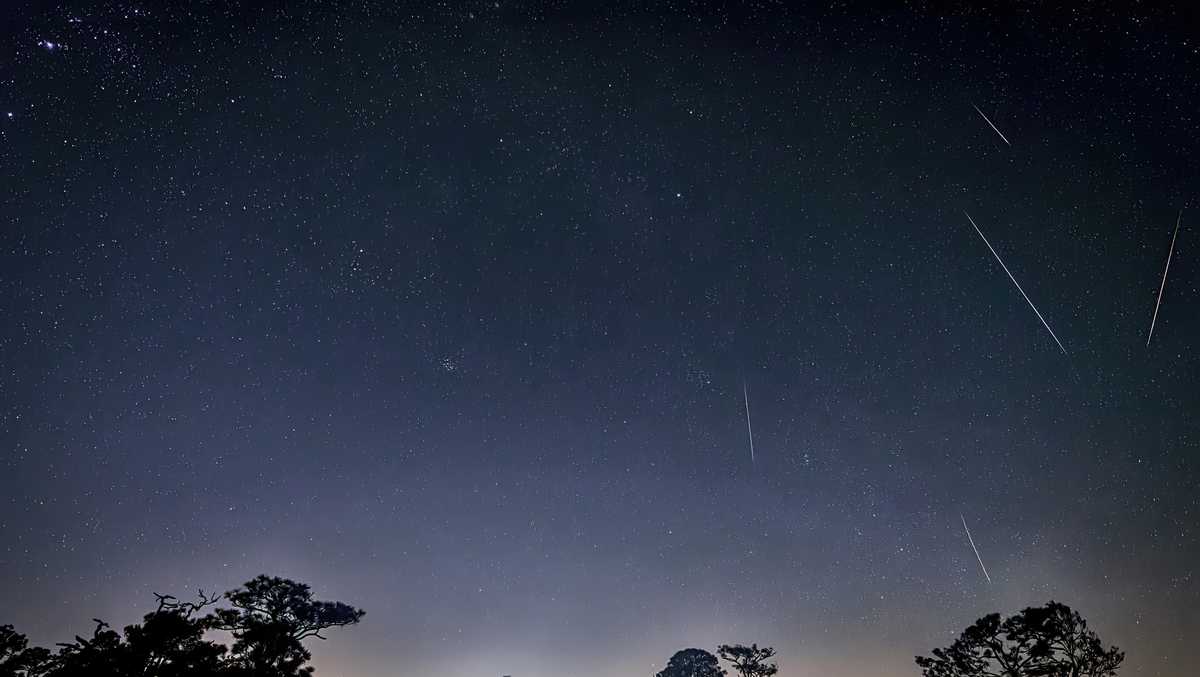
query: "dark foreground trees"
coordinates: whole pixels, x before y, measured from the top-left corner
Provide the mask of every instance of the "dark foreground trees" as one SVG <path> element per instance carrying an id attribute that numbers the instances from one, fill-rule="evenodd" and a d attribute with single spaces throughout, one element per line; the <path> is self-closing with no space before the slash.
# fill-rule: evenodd
<path id="1" fill-rule="evenodd" d="M 285 579 L 261 576 L 226 594 L 223 599 L 233 608 L 216 608 L 223 598 L 201 592 L 196 601 L 182 602 L 171 596 L 158 594 L 158 608 L 120 634 L 98 619 L 91 638 L 76 637 L 73 642 L 59 644 L 58 653 L 28 646 L 24 637 L 8 626 L 0 626 L 0 677 L 251 677 L 299 677 L 313 673 L 306 664 L 311 655 L 301 642 L 310 637 L 322 638 L 324 629 L 356 624 L 365 612 L 342 603 L 313 600 L 309 586 Z M 204 635 L 211 630 L 229 631 L 235 641 L 231 650 Z"/>
<path id="2" fill-rule="evenodd" d="M 717 658 L 707 651 L 700 649 L 690 648 L 676 652 L 670 659 L 666 667 L 655 676 L 658 677 L 725 677 L 726 671 L 720 667 Z"/>
<path id="3" fill-rule="evenodd" d="M 766 662 L 776 654 L 775 648 L 767 647 L 759 648 L 755 643 L 748 647 L 743 645 L 721 645 L 717 650 L 721 658 L 731 663 L 735 671 L 744 677 L 769 677 L 779 672 L 776 664 Z"/>
<path id="4" fill-rule="evenodd" d="M 24 677 L 31 675 L 42 674 L 41 667 L 50 659 L 50 651 L 37 647 L 29 647 L 27 640 L 24 636 L 16 632 L 12 625 L 2 625 L 0 629 L 0 677 Z"/>
<path id="5" fill-rule="evenodd" d="M 742 677 L 770 677 L 778 672 L 777 665 L 766 662 L 776 654 L 775 650 L 770 647 L 759 648 L 755 643 L 750 646 L 738 645 L 722 645 L 718 647 L 719 656 L 730 663 L 735 671 Z M 654 677 L 724 677 L 728 674 L 720 665 L 716 656 L 704 650 L 692 648 L 676 652 L 663 670 Z"/>
<path id="6" fill-rule="evenodd" d="M 1095 632 L 1088 630 L 1086 621 L 1068 606 L 1052 601 L 1045 606 L 1028 608 L 1002 621 L 998 613 L 985 616 L 966 629 L 959 638 L 947 648 L 934 649 L 931 657 L 917 656 L 916 662 L 925 677 L 1113 677 L 1124 660 L 1124 654 L 1115 647 L 1105 648 Z"/>
<path id="7" fill-rule="evenodd" d="M 320 633 L 325 629 L 357 624 L 365 612 L 340 602 L 313 601 L 309 586 L 282 578 L 259 576 L 236 590 L 225 594 L 233 608 L 217 610 L 212 616 L 214 628 L 229 631 L 236 640 L 231 651 L 231 664 L 244 674 L 259 677 L 287 677 L 293 675 L 311 674 L 312 670 L 303 666 L 312 656 L 303 645 L 303 640 L 312 637 L 325 639 Z"/>

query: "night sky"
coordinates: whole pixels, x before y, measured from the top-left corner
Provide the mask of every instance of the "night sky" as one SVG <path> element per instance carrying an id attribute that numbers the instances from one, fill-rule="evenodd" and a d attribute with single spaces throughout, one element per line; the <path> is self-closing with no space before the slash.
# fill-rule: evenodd
<path id="1" fill-rule="evenodd" d="M 1024 2 L 981 11 L 921 3 L 890 11 L 767 3 L 498 3 L 10 3 L 0 27 L 0 618 L 45 646 L 91 631 L 93 616 L 123 626 L 154 606 L 151 593 L 229 589 L 262 572 L 311 582 L 317 596 L 365 607 L 364 623 L 313 647 L 319 676 L 605 677 L 653 675 L 676 649 L 740 642 L 776 646 L 783 676 L 916 676 L 912 656 L 946 644 L 977 617 L 1057 600 L 1078 609 L 1105 640 L 1129 652 L 1123 675 L 1195 676 L 1200 660 L 1200 357 L 1198 182 L 1200 14 L 1103 4 L 1054 12 Z M 966 218 L 968 212 L 1063 345 L 1065 355 Z M 1147 338 L 1168 255 L 1171 261 L 1151 342 Z M 990 584 L 963 531 L 968 524 Z"/>

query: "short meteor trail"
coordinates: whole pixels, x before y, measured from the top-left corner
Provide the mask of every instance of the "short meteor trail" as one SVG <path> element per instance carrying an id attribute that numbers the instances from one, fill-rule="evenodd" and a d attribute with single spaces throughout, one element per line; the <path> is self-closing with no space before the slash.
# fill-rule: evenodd
<path id="1" fill-rule="evenodd" d="M 978 550 L 975 544 L 965 521 L 965 517 L 960 513 L 960 519 L 961 519 L 970 544 L 975 554 L 983 572 L 989 584 L 993 582 L 992 581 L 983 563 Z"/>
<path id="2" fill-rule="evenodd" d="M 1153 333 L 1159 309 L 1161 302 L 1168 270 L 1170 264 L 1177 235 L 1180 227 L 1182 213 L 1181 209 L 1177 218 L 1177 222 L 1172 239 L 1168 256 L 1162 277 L 1153 317 L 1146 344 L 1147 348 L 1149 346 Z"/>
<path id="3" fill-rule="evenodd" d="M 755 463 L 755 456 L 749 406 L 747 385 L 744 380 L 743 385 L 743 389 L 747 427 L 749 442 L 749 447 L 752 464 L 753 466 Z"/>
<path id="4" fill-rule="evenodd" d="M 964 211 L 964 214 L 1006 273 L 1025 299 L 1054 340 L 1064 355 L 1067 355 L 1065 348 L 1031 300 L 1021 287 L 985 236 L 967 212 Z"/>
<path id="5" fill-rule="evenodd" d="M 978 107 L 973 104 L 972 105 L 979 114 L 985 121 L 1000 137 L 1005 143 L 1011 147 L 1012 144 L 1009 141 L 1003 134 Z"/>

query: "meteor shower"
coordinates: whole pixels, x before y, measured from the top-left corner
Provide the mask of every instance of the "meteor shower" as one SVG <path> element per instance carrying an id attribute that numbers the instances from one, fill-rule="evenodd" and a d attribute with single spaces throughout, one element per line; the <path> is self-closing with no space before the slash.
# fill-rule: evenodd
<path id="1" fill-rule="evenodd" d="M 901 2 L 410 0 L 10 0 L 0 35 L 0 677 L 1195 677 L 1200 674 L 1200 136 L 1200 3 Z"/>

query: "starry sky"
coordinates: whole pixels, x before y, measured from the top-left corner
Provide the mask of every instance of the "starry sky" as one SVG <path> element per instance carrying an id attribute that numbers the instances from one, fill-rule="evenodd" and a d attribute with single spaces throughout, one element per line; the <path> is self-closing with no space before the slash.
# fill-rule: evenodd
<path id="1" fill-rule="evenodd" d="M 776 646 L 783 675 L 917 675 L 912 656 L 946 644 L 977 617 L 1056 599 L 1078 608 L 1105 640 L 1128 651 L 1125 675 L 1193 676 L 1200 661 L 1200 506 L 1197 209 L 1200 18 L 1195 9 L 1134 9 L 1104 2 L 1062 12 L 1020 2 L 981 9 L 918 1 L 883 11 L 826 3 L 653 3 L 125 2 L 15 2 L 0 22 L 0 617 L 45 646 L 90 631 L 93 616 L 128 624 L 152 606 L 152 591 L 226 590 L 264 571 L 311 582 L 317 595 L 366 608 L 364 623 L 314 647 L 319 676 L 606 677 L 653 674 L 676 649 L 740 642 Z M 965 216 L 968 212 L 1063 345 L 1065 355 Z M 1172 258 L 1152 339 L 1146 342 L 1168 255 Z M 963 530 L 968 523 L 990 584 Z"/>

